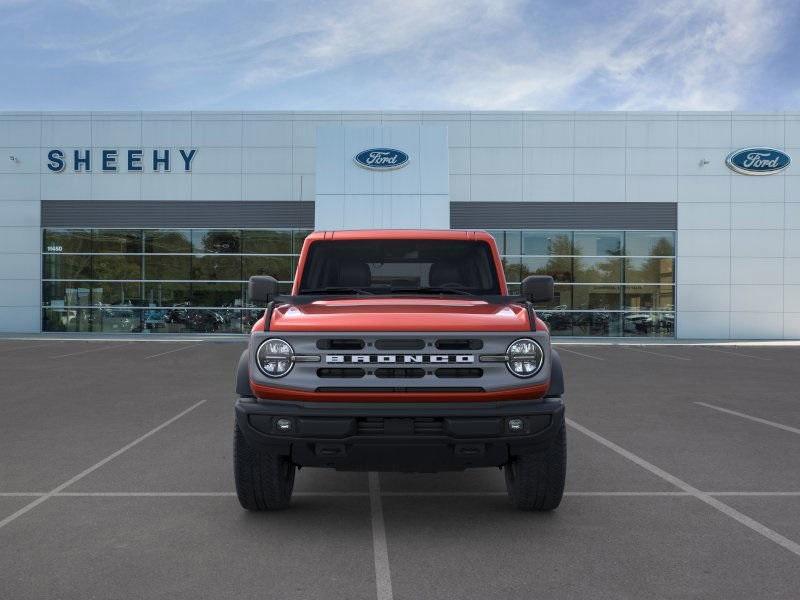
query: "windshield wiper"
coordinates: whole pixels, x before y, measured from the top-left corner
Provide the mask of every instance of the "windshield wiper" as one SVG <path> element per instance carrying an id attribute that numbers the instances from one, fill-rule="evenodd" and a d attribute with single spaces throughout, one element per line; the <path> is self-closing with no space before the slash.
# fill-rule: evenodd
<path id="1" fill-rule="evenodd" d="M 306 289 L 300 290 L 300 295 L 325 294 L 353 294 L 374 295 L 374 293 L 368 290 L 362 288 L 341 286 L 330 286 L 326 287 L 313 289 Z"/>
<path id="2" fill-rule="evenodd" d="M 472 296 L 476 296 L 476 294 L 462 289 L 446 287 L 420 287 L 418 288 L 392 288 L 390 293 L 408 293 L 431 294 L 450 294 Z"/>

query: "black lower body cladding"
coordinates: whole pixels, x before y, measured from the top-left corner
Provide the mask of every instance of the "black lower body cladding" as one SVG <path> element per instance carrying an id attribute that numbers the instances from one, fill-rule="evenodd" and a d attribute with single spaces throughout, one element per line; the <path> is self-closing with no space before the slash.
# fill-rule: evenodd
<path id="1" fill-rule="evenodd" d="M 561 398 L 548 398 L 541 400 L 476 403 L 305 403 L 240 398 L 236 404 L 236 422 L 248 445 L 289 459 L 291 463 L 300 466 L 330 467 L 343 470 L 431 472 L 506 465 L 513 457 L 540 452 L 555 440 L 564 425 L 564 406 Z"/>

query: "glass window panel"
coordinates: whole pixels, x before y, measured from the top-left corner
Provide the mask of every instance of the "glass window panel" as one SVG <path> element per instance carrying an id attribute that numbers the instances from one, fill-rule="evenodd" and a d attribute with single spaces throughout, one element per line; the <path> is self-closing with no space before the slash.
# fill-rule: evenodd
<path id="1" fill-rule="evenodd" d="M 625 260 L 625 281 L 629 283 L 657 283 L 670 284 L 674 282 L 674 258 L 629 258 Z"/>
<path id="2" fill-rule="evenodd" d="M 537 315 L 546 322 L 552 336 L 570 336 L 573 334 L 572 313 L 560 310 L 556 311 L 537 311 Z"/>
<path id="3" fill-rule="evenodd" d="M 574 258 L 574 275 L 576 283 L 621 283 L 622 269 L 622 259 L 614 258 Z"/>
<path id="4" fill-rule="evenodd" d="M 522 253 L 526 255 L 569 255 L 573 254 L 572 245 L 572 232 L 558 231 L 526 231 L 522 233 Z"/>
<path id="5" fill-rule="evenodd" d="M 242 311 L 237 309 L 199 309 L 175 308 L 167 311 L 163 318 L 165 333 L 242 333 Z"/>
<path id="6" fill-rule="evenodd" d="M 103 308 L 99 309 L 92 309 L 92 332 L 115 333 L 139 333 L 143 331 L 142 320 L 142 311 L 138 309 Z"/>
<path id="7" fill-rule="evenodd" d="M 299 254 L 302 248 L 305 239 L 308 235 L 312 233 L 312 230 L 294 230 L 293 233 L 293 254 Z"/>
<path id="8" fill-rule="evenodd" d="M 43 320 L 42 327 L 44 331 L 79 332 L 91 332 L 93 320 L 92 315 L 93 309 L 49 308 L 43 309 Z"/>
<path id="9" fill-rule="evenodd" d="M 625 254 L 629 256 L 675 256 L 675 233 L 670 231 L 649 231 L 647 232 L 626 232 L 625 237 Z"/>
<path id="10" fill-rule="evenodd" d="M 207 253 L 241 253 L 241 231 L 237 230 L 209 229 L 198 229 L 192 231 L 192 244 L 194 252 Z"/>
<path id="11" fill-rule="evenodd" d="M 142 255 L 94 255 L 92 262 L 92 279 L 99 279 L 142 280 Z"/>
<path id="12" fill-rule="evenodd" d="M 573 308 L 576 310 L 620 310 L 622 298 L 622 287 L 610 285 L 577 285 L 572 287 L 573 299 Z"/>
<path id="13" fill-rule="evenodd" d="M 503 258 L 502 260 L 505 276 L 508 283 L 519 283 L 522 278 L 522 267 L 519 258 Z"/>
<path id="14" fill-rule="evenodd" d="M 554 285 L 554 295 L 553 300 L 547 303 L 535 303 L 536 311 L 543 310 L 547 311 L 554 310 L 570 310 L 572 307 L 572 286 L 568 285 Z"/>
<path id="15" fill-rule="evenodd" d="M 627 310 L 639 311 L 664 310 L 669 311 L 674 310 L 674 286 L 642 285 L 629 285 L 624 287 L 624 308 Z"/>
<path id="16" fill-rule="evenodd" d="M 243 294 L 243 288 L 241 283 L 193 283 L 191 286 L 191 302 L 193 306 L 212 307 L 225 307 L 242 306 Z"/>
<path id="17" fill-rule="evenodd" d="M 623 332 L 625 337 L 674 337 L 674 330 L 675 314 L 671 312 L 634 312 L 630 313 L 623 313 Z"/>
<path id="18" fill-rule="evenodd" d="M 621 313 L 605 312 L 576 312 L 572 313 L 573 323 L 573 336 L 596 337 L 621 337 Z"/>
<path id="19" fill-rule="evenodd" d="M 43 270 L 45 279 L 92 279 L 92 257 L 88 255 L 43 255 Z"/>
<path id="20" fill-rule="evenodd" d="M 554 257 L 549 258 L 543 257 L 538 258 L 526 257 L 522 257 L 521 277 L 523 278 L 529 275 L 549 275 L 553 277 L 555 282 L 571 282 L 573 278 L 572 266 L 573 264 L 573 259 L 569 257 Z"/>
<path id="21" fill-rule="evenodd" d="M 623 232 L 594 232 L 580 231 L 574 233 L 574 254 L 585 256 L 620 256 L 622 253 L 622 246 Z"/>
<path id="22" fill-rule="evenodd" d="M 275 230 L 246 230 L 242 232 L 242 252 L 248 254 L 292 254 L 292 231 L 288 230 L 283 231 Z"/>
<path id="23" fill-rule="evenodd" d="M 191 270 L 192 256 L 172 255 L 148 255 L 144 257 L 144 263 L 145 279 L 152 280 L 187 280 L 191 279 Z"/>
<path id="24" fill-rule="evenodd" d="M 188 253 L 192 252 L 191 235 L 190 229 L 163 229 L 159 230 L 144 230 L 144 251 L 147 253 Z"/>
<path id="25" fill-rule="evenodd" d="M 501 255 L 506 254 L 505 249 L 505 232 L 502 230 L 488 230 L 487 232 L 494 238 L 498 248 L 498 250 Z"/>
<path id="26" fill-rule="evenodd" d="M 137 282 L 85 282 L 59 281 L 57 282 L 44 282 L 42 298 L 44 306 L 86 306 L 109 305 L 141 305 L 141 284 Z"/>
<path id="27" fill-rule="evenodd" d="M 510 255 L 518 255 L 522 254 L 521 249 L 521 231 L 517 230 L 505 230 L 505 254 Z"/>
<path id="28" fill-rule="evenodd" d="M 185 282 L 181 283 L 177 282 L 149 282 L 145 284 L 145 295 L 144 300 L 147 305 L 153 307 L 168 307 L 177 305 L 190 303 L 192 298 L 191 293 L 191 283 Z"/>
<path id="29" fill-rule="evenodd" d="M 281 281 L 288 281 L 292 280 L 294 275 L 293 268 L 294 259 L 290 256 L 282 257 L 253 257 L 245 256 L 243 260 L 243 279 L 249 279 L 249 277 L 257 275 L 269 275 Z"/>
<path id="30" fill-rule="evenodd" d="M 92 251 L 96 253 L 142 253 L 142 234 L 141 230 L 125 230 L 100 229 L 94 230 Z"/>
<path id="31" fill-rule="evenodd" d="M 214 254 L 201 256 L 196 255 L 192 257 L 192 279 L 197 280 L 234 280 L 238 281 L 242 280 L 242 256 L 233 256 L 215 255 Z"/>
<path id="32" fill-rule="evenodd" d="M 45 229 L 43 235 L 43 252 L 87 253 L 92 252 L 92 238 L 90 229 Z"/>

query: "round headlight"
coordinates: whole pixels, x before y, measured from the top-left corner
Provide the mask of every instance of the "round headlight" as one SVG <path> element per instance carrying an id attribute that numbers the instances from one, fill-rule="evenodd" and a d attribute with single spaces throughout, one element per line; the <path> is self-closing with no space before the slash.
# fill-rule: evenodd
<path id="1" fill-rule="evenodd" d="M 540 345 L 532 339 L 526 338 L 515 340 L 510 344 L 506 352 L 507 358 L 507 366 L 509 370 L 513 375 L 524 378 L 533 376 L 540 370 L 544 362 L 544 353 Z"/>
<path id="2" fill-rule="evenodd" d="M 266 376 L 275 378 L 282 377 L 289 373 L 294 364 L 294 352 L 291 346 L 284 340 L 277 338 L 271 338 L 266 340 L 259 346 L 256 356 L 256 361 L 259 368 Z"/>

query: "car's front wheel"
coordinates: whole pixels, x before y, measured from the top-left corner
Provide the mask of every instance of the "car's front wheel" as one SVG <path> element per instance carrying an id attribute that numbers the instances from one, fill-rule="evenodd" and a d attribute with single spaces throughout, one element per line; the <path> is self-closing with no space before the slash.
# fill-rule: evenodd
<path id="1" fill-rule="evenodd" d="M 547 511 L 557 508 L 563 497 L 566 473 L 566 431 L 564 422 L 555 437 L 547 448 L 538 452 L 514 457 L 505 467 L 505 477 L 508 494 L 512 503 L 518 508 L 524 510 Z"/>
<path id="2" fill-rule="evenodd" d="M 236 423 L 234 434 L 234 470 L 236 489 L 239 502 L 244 509 L 255 511 L 275 510 L 287 508 L 290 502 L 295 478 L 296 466 L 289 461 L 289 457 L 272 452 L 258 450 L 249 445 L 240 429 Z"/>

